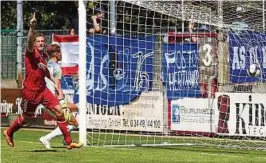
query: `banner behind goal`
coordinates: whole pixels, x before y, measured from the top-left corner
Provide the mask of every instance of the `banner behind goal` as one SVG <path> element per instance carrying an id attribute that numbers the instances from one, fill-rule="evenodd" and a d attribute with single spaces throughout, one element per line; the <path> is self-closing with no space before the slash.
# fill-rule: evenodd
<path id="1" fill-rule="evenodd" d="M 200 145 L 224 147 L 265 149 L 266 145 L 264 142 L 266 134 L 265 119 L 266 93 L 265 95 L 266 61 L 265 7 L 264 1 L 166 1 L 129 1 L 91 1 L 83 3 L 86 7 L 86 17 L 87 25 L 80 26 L 79 47 L 87 47 L 79 55 L 86 53 L 86 58 L 80 59 L 79 64 L 85 66 L 78 71 L 84 73 L 79 76 L 80 83 L 85 84 L 75 90 L 74 102 L 79 103 L 81 111 L 79 117 L 82 119 L 80 129 L 83 139 L 86 130 L 87 144 L 92 145 L 154 145 Z M 102 13 L 94 20 L 98 23 L 94 25 L 93 16 Z M 84 17 L 81 11 L 79 17 Z M 100 31 L 96 26 L 100 25 Z"/>

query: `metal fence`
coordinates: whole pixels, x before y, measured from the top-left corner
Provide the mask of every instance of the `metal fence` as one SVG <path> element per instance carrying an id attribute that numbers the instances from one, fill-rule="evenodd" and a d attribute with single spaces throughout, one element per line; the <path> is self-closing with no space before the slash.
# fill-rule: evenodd
<path id="1" fill-rule="evenodd" d="M 10 80 L 15 80 L 17 77 L 17 34 L 15 30 L 1 30 L 1 76 L 2 80 L 6 80 L 6 79 Z M 43 33 L 46 37 L 46 40 L 47 44 L 51 43 L 52 39 L 52 34 L 67 34 L 67 30 L 39 30 L 35 32 L 39 32 Z M 27 31 L 25 31 L 24 30 L 22 40 L 23 40 L 22 47 L 22 51 L 20 52 L 24 57 L 24 53 L 26 45 Z M 22 61 L 22 71 L 24 75 L 24 58 Z"/>
<path id="2" fill-rule="evenodd" d="M 4 30 L 6 31 L 1 31 L 1 78 L 4 79 L 15 79 L 17 70 L 16 71 L 17 59 L 17 41 L 16 32 L 13 30 Z"/>

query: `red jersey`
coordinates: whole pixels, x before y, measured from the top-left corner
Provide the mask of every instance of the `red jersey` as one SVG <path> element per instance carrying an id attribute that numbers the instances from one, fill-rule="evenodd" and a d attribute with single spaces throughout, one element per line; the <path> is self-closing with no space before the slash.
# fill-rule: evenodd
<path id="1" fill-rule="evenodd" d="M 45 71 L 43 71 L 40 67 L 39 69 L 39 64 L 41 63 L 47 66 L 47 63 L 45 59 L 49 58 L 48 57 L 48 55 L 44 53 L 42 57 L 39 52 L 35 46 L 33 52 L 29 52 L 27 48 L 26 50 L 24 59 L 25 63 L 25 69 L 26 67 L 25 73 L 25 77 L 23 85 L 27 90 L 36 91 L 42 91 L 46 88 L 45 77 Z"/>

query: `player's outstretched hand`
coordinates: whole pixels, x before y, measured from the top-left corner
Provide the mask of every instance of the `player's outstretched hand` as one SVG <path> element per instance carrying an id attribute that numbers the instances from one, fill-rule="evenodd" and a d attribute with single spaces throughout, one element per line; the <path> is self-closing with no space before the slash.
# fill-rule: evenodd
<path id="1" fill-rule="evenodd" d="M 96 17 L 98 16 L 94 15 L 90 17 L 93 19 L 91 20 L 96 20 L 98 18 Z"/>
<path id="2" fill-rule="evenodd" d="M 34 28 L 36 24 L 37 20 L 36 22 L 35 13 L 34 11 L 32 19 L 30 21 L 30 27 L 33 27 Z"/>

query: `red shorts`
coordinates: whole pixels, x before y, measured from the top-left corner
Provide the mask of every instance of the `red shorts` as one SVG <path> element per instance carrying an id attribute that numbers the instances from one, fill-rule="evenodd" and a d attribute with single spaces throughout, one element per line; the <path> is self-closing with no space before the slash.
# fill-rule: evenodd
<path id="1" fill-rule="evenodd" d="M 33 114 L 38 106 L 41 104 L 46 108 L 52 111 L 56 105 L 59 105 L 58 99 L 56 98 L 48 88 L 45 88 L 44 90 L 40 92 L 38 91 L 32 91 L 25 89 L 22 90 L 22 95 L 21 108 L 23 111 L 23 113 Z"/>

